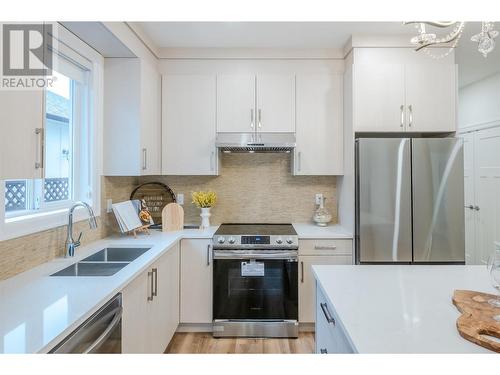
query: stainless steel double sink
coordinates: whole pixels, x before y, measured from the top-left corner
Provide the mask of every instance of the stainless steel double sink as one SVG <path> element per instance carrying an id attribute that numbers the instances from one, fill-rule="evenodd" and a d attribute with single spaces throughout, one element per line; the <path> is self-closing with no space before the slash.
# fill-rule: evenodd
<path id="1" fill-rule="evenodd" d="M 110 248 L 105 248 L 90 256 L 55 273 L 49 276 L 111 276 L 151 249 L 151 247 L 108 247 Z"/>

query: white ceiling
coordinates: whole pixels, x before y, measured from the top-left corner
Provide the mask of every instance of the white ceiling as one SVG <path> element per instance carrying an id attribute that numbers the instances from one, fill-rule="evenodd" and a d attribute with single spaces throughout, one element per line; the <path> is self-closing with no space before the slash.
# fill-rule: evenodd
<path id="1" fill-rule="evenodd" d="M 399 22 L 141 22 L 137 24 L 155 45 L 160 48 L 292 48 L 305 49 L 326 48 L 339 49 L 343 47 L 351 35 L 415 35 L 415 28 L 411 26 L 406 26 Z M 500 71 L 500 45 L 485 59 L 477 50 L 477 45 L 469 40 L 471 36 L 480 31 L 480 22 L 471 22 L 466 25 L 466 29 L 456 51 L 456 60 L 459 66 L 459 85 L 463 86 Z M 496 27 L 500 29 L 499 22 Z"/>
<path id="2" fill-rule="evenodd" d="M 140 22 L 139 25 L 157 47 L 164 48 L 182 47 L 187 48 L 321 48 L 342 48 L 352 34 L 375 34 L 379 35 L 392 34 L 411 34 L 416 30 L 410 26 L 406 26 L 399 22 Z"/>

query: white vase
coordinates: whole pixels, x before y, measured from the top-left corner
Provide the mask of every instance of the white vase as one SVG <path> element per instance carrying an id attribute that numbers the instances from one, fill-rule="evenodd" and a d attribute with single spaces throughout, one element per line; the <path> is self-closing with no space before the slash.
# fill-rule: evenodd
<path id="1" fill-rule="evenodd" d="M 201 222 L 200 229 L 203 230 L 208 229 L 210 226 L 210 221 L 209 219 L 211 215 L 210 211 L 211 207 L 206 207 L 208 208 L 201 208 L 201 212 L 200 216 L 201 218 Z"/>

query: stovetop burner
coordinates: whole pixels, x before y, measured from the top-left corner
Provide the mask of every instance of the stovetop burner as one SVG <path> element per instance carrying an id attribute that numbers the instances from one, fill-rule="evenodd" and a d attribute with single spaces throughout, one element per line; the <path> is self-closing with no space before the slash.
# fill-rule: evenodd
<path id="1" fill-rule="evenodd" d="M 245 249 L 249 250 L 256 249 L 267 249 L 271 250 L 280 249 L 298 249 L 298 239 L 297 234 L 294 228 L 291 224 L 269 224 L 257 223 L 253 224 L 231 223 L 226 223 L 221 225 L 215 233 L 212 241 L 214 249 Z"/>

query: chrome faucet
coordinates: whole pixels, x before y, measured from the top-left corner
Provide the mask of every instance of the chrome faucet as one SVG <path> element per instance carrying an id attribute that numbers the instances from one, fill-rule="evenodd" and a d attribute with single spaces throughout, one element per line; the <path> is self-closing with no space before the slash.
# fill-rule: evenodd
<path id="1" fill-rule="evenodd" d="M 73 238 L 73 211 L 78 207 L 84 207 L 87 209 L 89 216 L 89 225 L 91 229 L 97 229 L 97 221 L 92 208 L 88 204 L 84 202 L 77 202 L 70 208 L 69 213 L 67 230 L 66 247 L 66 253 L 65 257 L 73 257 L 76 248 L 81 244 L 80 242 L 83 232 L 80 233 L 76 242 Z"/>

